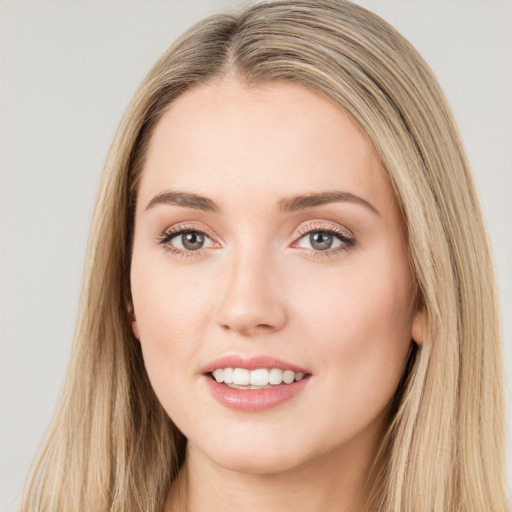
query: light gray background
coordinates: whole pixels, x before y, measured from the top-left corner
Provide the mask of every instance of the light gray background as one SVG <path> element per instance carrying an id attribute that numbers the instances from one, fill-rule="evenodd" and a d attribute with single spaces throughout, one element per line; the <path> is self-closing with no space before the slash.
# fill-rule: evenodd
<path id="1" fill-rule="evenodd" d="M 237 1 L 193 0 L 183 1 L 5 0 L 0 3 L 0 415 L 0 509 L 7 510 L 18 497 L 31 460 L 50 419 L 64 375 L 73 334 L 88 226 L 99 176 L 110 143 L 121 116 L 137 86 L 154 61 L 182 31 L 194 21 L 222 7 L 237 5 Z M 434 69 L 454 109 L 476 176 L 495 253 L 502 299 L 507 375 L 512 369 L 512 226 L 512 2 L 508 0 L 369 0 L 360 2 L 390 21 L 415 45 Z M 512 403 L 511 393 L 507 387 L 507 402 Z"/>

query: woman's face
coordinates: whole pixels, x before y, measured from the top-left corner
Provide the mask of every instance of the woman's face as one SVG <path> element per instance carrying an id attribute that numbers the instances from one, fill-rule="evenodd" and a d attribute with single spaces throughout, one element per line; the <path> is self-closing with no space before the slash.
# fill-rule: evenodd
<path id="1" fill-rule="evenodd" d="M 216 85 L 201 85 L 181 95 L 168 109 L 157 125 L 148 150 L 138 195 L 131 275 L 132 296 L 136 320 L 132 326 L 140 342 L 150 381 L 165 410 L 188 439 L 190 450 L 225 468 L 260 473 L 285 470 L 329 456 L 349 457 L 372 453 L 388 421 L 389 405 L 401 377 L 412 337 L 419 321 L 414 309 L 414 290 L 398 207 L 372 143 L 344 111 L 320 95 L 290 82 L 248 87 L 230 79 Z"/>

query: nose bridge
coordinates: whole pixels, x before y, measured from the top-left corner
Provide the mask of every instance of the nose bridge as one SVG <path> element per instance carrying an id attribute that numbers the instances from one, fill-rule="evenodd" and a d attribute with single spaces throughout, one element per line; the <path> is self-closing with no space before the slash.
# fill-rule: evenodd
<path id="1" fill-rule="evenodd" d="M 260 244 L 249 243 L 239 243 L 227 260 L 222 285 L 221 302 L 219 306 L 218 322 L 224 329 L 231 330 L 247 335 L 253 334 L 258 332 L 279 330 L 284 324 L 286 320 L 285 306 L 279 286 L 279 266 L 272 251 L 267 246 L 262 248 Z"/>

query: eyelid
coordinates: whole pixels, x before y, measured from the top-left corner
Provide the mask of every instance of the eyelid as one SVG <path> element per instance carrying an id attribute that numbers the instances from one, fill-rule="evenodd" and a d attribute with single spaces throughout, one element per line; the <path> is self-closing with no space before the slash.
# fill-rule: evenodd
<path id="1" fill-rule="evenodd" d="M 316 231 L 320 231 L 324 230 L 328 232 L 333 232 L 339 234 L 348 239 L 354 239 L 353 233 L 349 230 L 339 225 L 324 221 L 316 220 L 312 220 L 297 230 L 297 236 L 302 236 L 311 232 Z"/>
<path id="2" fill-rule="evenodd" d="M 196 225 L 192 223 L 183 222 L 168 227 L 159 235 L 158 240 L 160 241 L 167 236 L 173 235 L 175 236 L 183 232 L 187 232 L 192 231 L 201 233 L 206 235 L 210 238 L 214 240 L 217 238 L 209 228 L 201 226 Z"/>

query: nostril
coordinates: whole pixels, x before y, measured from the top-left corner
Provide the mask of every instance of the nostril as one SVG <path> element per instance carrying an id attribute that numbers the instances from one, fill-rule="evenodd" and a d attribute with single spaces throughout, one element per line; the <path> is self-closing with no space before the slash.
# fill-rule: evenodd
<path id="1" fill-rule="evenodd" d="M 249 322 L 244 325 L 243 323 L 237 324 L 235 321 L 230 324 L 224 323 L 220 324 L 221 328 L 225 331 L 235 331 L 243 335 L 248 335 L 253 334 L 257 332 L 270 332 L 278 328 L 270 324 L 262 323 L 251 325 Z"/>

